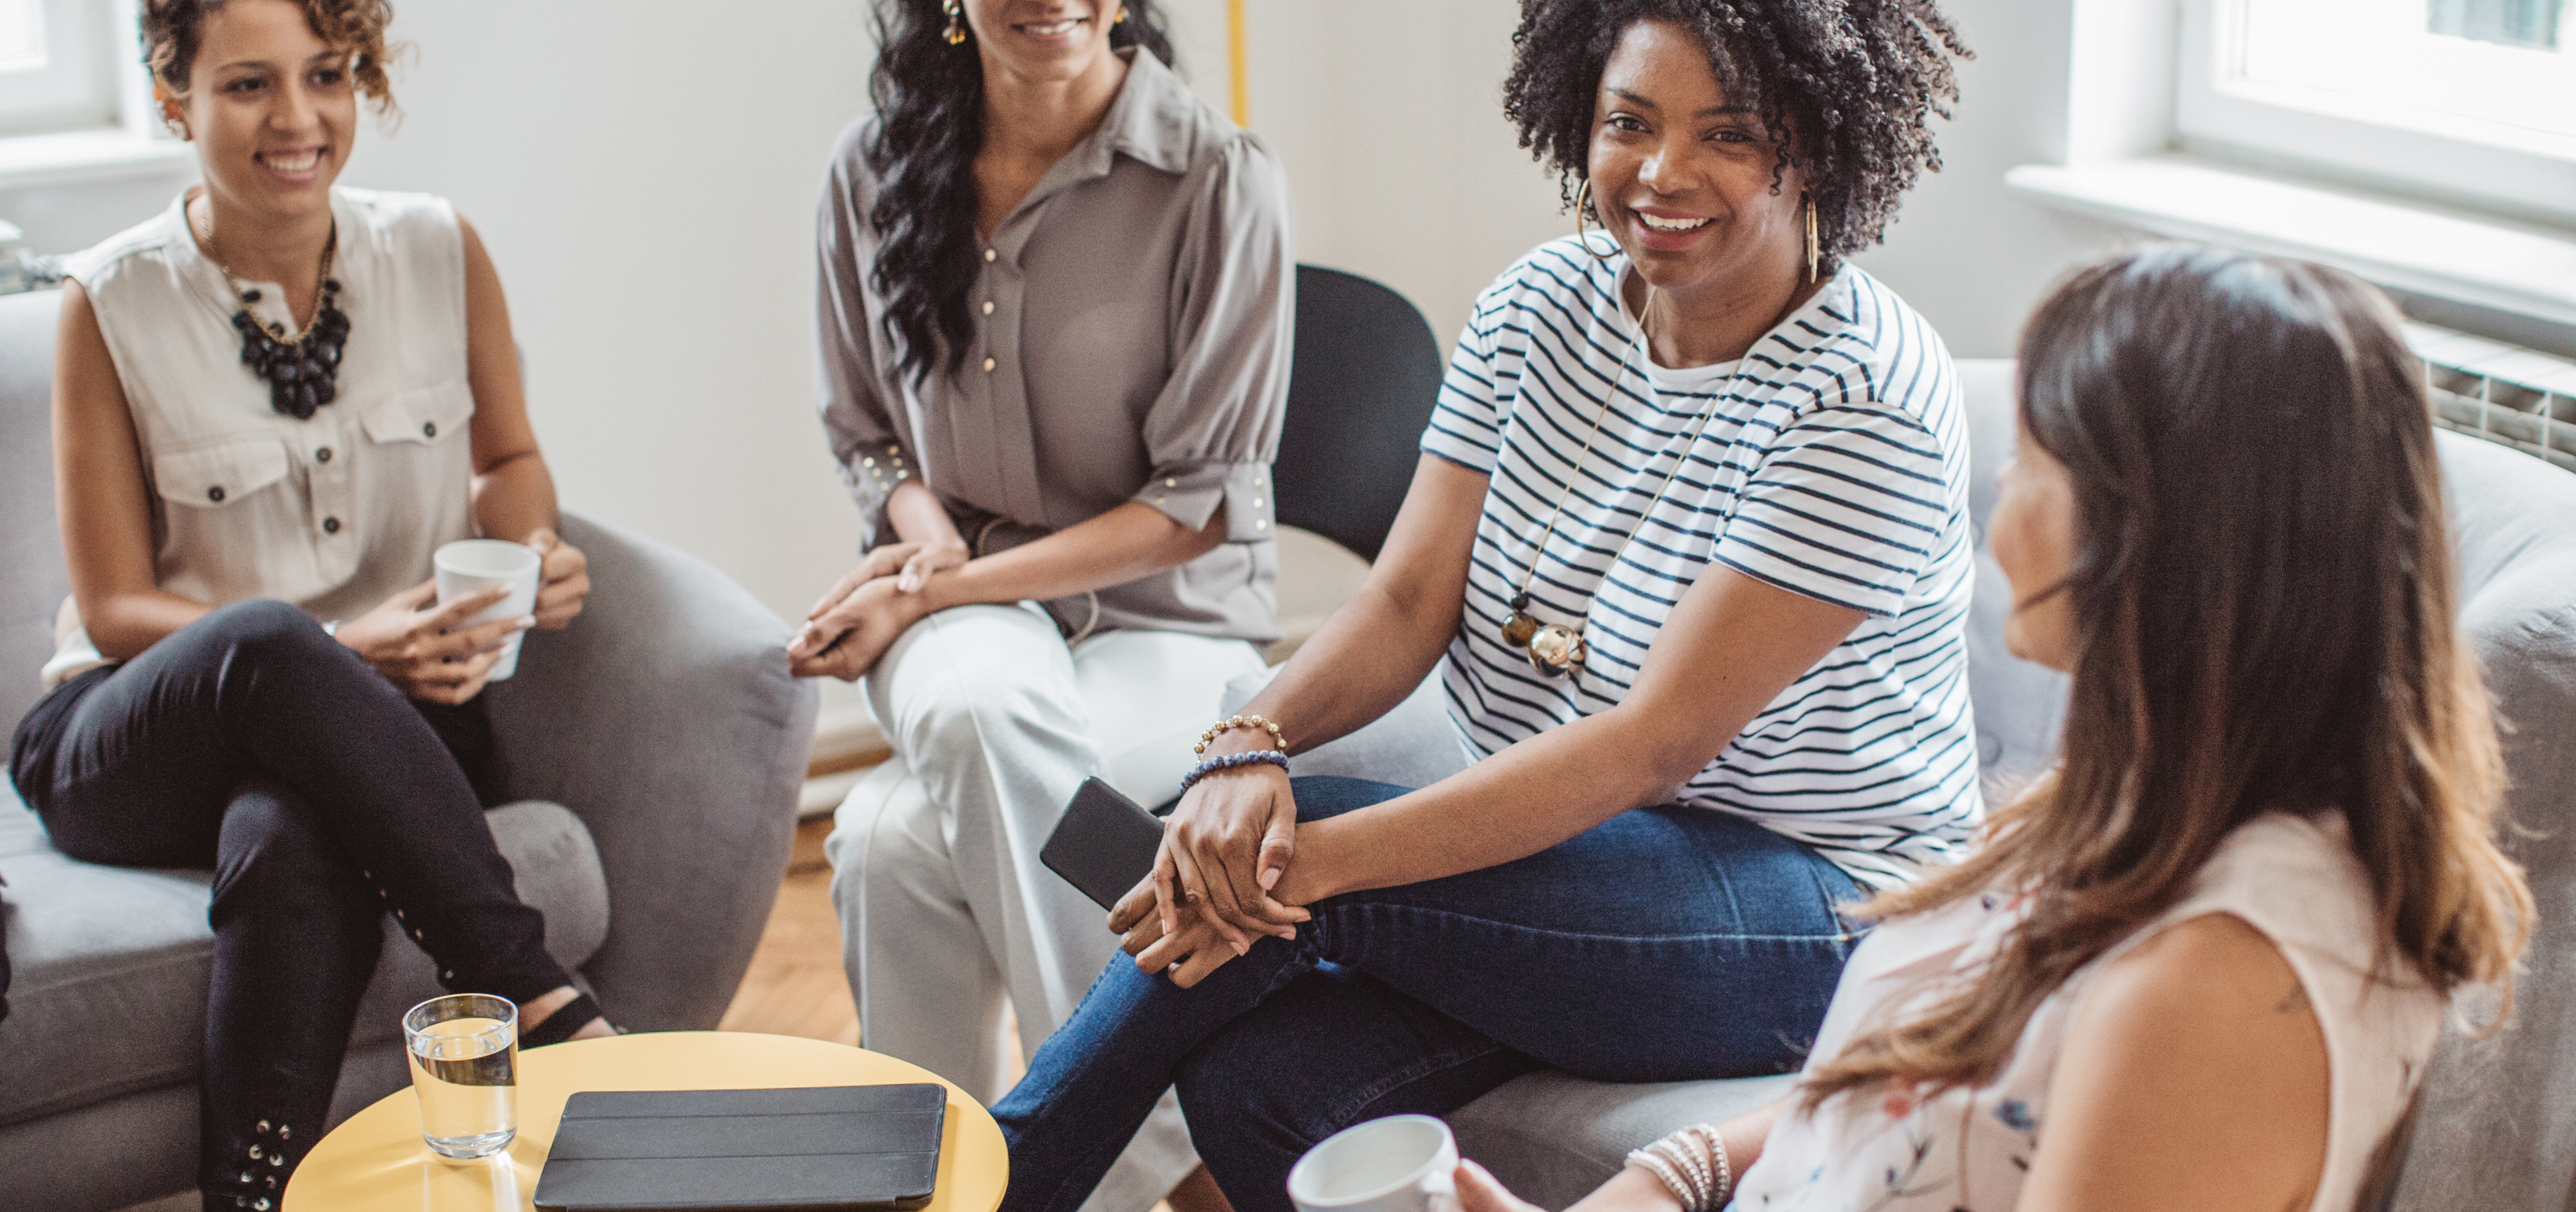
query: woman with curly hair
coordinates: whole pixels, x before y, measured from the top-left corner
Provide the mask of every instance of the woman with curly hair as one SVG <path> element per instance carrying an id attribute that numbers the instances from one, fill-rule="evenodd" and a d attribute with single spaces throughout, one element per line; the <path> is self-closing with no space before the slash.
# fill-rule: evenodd
<path id="1" fill-rule="evenodd" d="M 611 1030 L 545 947 L 541 915 L 520 901 L 482 813 L 494 746 L 478 697 L 511 635 L 570 624 L 590 590 L 581 553 L 557 538 L 555 492 L 528 420 L 502 286 L 474 231 L 440 198 L 334 188 L 356 136 L 361 98 L 388 110 L 384 0 L 144 0 L 144 45 L 163 117 L 197 148 L 203 177 L 165 212 L 69 261 L 55 372 L 53 431 L 63 539 L 73 584 L 43 697 L 14 734 L 11 777 L 63 853 L 93 863 L 215 868 L 210 916 L 215 938 L 201 1089 L 200 1187 L 208 1210 L 267 1212 L 322 1129 L 389 908 L 452 988 L 516 1001 L 525 1046 Z M 432 552 L 475 534 L 525 543 L 541 553 L 544 584 L 532 615 L 468 627 L 499 591 L 435 603 Z"/>
<path id="2" fill-rule="evenodd" d="M 1264 668 L 1260 645 L 1276 638 L 1269 474 L 1287 394 L 1294 283 L 1284 172 L 1262 143 L 1199 100 L 1167 69 L 1171 47 L 1146 0 L 881 0 L 875 114 L 852 126 L 835 155 L 820 207 L 818 323 L 822 417 L 866 531 L 867 554 L 817 605 L 791 650 L 797 673 L 860 680 L 896 755 L 852 790 L 828 844 L 851 984 L 869 1047 L 927 1066 L 988 1100 L 1002 1093 L 1006 1002 L 1026 1051 L 1035 1050 L 1117 952 L 1093 904 L 1042 865 L 1037 852 L 1080 784 L 1093 776 L 1159 801 L 1187 766 L 1186 745 L 1232 678 Z M 1103 1188 L 1099 1210 L 1143 1212 L 1196 1167 L 1177 1102 L 1167 1099 Z"/>
<path id="3" fill-rule="evenodd" d="M 1843 258 L 1879 235 L 1898 195 L 1935 156 L 1924 125 L 1950 96 L 1955 36 L 1921 0 L 1526 0 L 1506 103 L 1527 144 L 1570 181 L 1579 220 L 1607 230 L 1541 245 L 1485 291 L 1460 342 L 1405 505 L 1368 583 L 1237 718 L 1221 721 L 1167 831 L 1155 872 L 1112 912 L 1136 964 L 1112 966 L 995 1112 L 1012 1146 L 1014 1212 L 1071 1212 L 1163 1084 L 1176 1079 L 1200 1153 L 1237 1209 L 1284 1208 L 1283 1175 L 1304 1147 L 1357 1120 L 1400 1111 L 1444 1113 L 1542 1064 L 1609 1081 L 1662 1081 L 1783 1072 L 1798 1066 L 1856 936 L 1835 907 L 1952 862 L 1981 813 L 1964 675 L 1964 618 L 1971 582 L 1966 445 L 1955 374 L 1940 341 L 1903 302 Z M 1452 722 L 1482 760 L 1422 789 L 1286 774 L 1289 756 L 1360 728 L 1392 708 L 1440 665 Z"/>
<path id="4" fill-rule="evenodd" d="M 2506 997 L 2534 907 L 2521 873 L 2493 839 L 2502 771 L 2495 720 L 2456 621 L 2453 563 L 2423 375 L 2383 294 L 2332 269 L 2178 245 L 2129 253 L 2079 272 L 2037 311 L 2022 342 L 2018 456 L 2001 474 L 1990 539 L 2016 604 L 2004 634 L 2013 653 L 2073 675 L 2059 766 L 1994 818 L 1971 857 L 1929 880 L 1884 892 L 1858 912 L 1882 921 L 1848 966 L 1796 1094 L 1780 1105 L 1656 1141 L 1576 1208 L 1586 1212 L 1755 1210 L 2337 1212 L 2373 1206 L 2404 1148 L 2403 1120 L 2457 987 L 2493 982 Z M 1533 1212 L 1474 1165 L 1457 1174 L 1465 1212 Z"/>

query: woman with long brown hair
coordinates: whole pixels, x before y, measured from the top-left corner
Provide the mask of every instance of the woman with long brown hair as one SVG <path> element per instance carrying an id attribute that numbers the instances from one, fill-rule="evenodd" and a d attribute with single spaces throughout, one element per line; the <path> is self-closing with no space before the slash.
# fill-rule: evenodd
<path id="1" fill-rule="evenodd" d="M 2421 1076 L 2453 988 L 2509 981 L 2533 911 L 2521 874 L 2491 838 L 2501 778 L 2496 726 L 2458 629 L 2441 482 L 2420 375 L 2385 296 L 2337 270 L 2167 245 L 2127 254 L 2081 272 L 2039 309 L 2024 338 L 2018 458 L 2001 475 L 1992 546 L 2017 599 L 2006 637 L 2011 650 L 2074 675 L 2062 763 L 1992 820 L 1980 849 L 1958 866 L 1862 906 L 1882 923 L 1849 963 L 1797 1095 L 1779 1106 L 1656 1141 L 1578 1208 L 1799 1209 L 2349 1209 L 2368 1187 Z M 1466 1212 L 1526 1208 L 1472 1165 L 1459 1174 Z"/>

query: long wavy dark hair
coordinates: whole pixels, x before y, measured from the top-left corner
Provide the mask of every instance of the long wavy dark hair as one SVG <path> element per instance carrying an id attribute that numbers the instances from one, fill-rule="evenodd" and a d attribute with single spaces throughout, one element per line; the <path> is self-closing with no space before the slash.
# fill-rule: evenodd
<path id="1" fill-rule="evenodd" d="M 982 57 L 972 38 L 954 46 L 945 39 L 949 23 L 938 0 L 877 0 L 875 14 L 880 50 L 870 86 L 880 125 L 866 156 L 881 185 L 868 217 L 881 240 L 871 282 L 887 301 L 884 327 L 897 348 L 901 371 L 917 381 L 959 369 L 974 338 L 969 296 L 978 273 L 974 224 L 979 211 L 972 166 L 982 144 L 984 112 Z M 1112 47 L 1142 47 L 1170 66 L 1175 57 L 1152 0 L 1124 0 L 1125 19 L 1109 26 Z M 1100 13 L 1114 16 L 1121 0 L 1100 0 Z"/>
<path id="2" fill-rule="evenodd" d="M 1990 821 L 1983 846 L 1958 866 L 1865 904 L 1866 917 L 1922 912 L 1999 887 L 2028 894 L 2030 911 L 1983 971 L 1943 989 L 1910 1018 L 1871 1025 L 1803 1083 L 1806 1103 L 1899 1080 L 1929 1091 L 1990 1082 L 2011 1055 L 2036 1007 L 2073 974 L 2185 897 L 2201 869 L 2235 828 L 2268 811 L 2341 817 L 2373 895 L 2381 967 L 2446 992 L 2466 983 L 2510 984 L 2535 911 L 2523 874 L 2494 840 L 2504 770 L 2488 698 L 2459 626 L 2441 477 L 2420 364 L 2404 344 L 2397 311 L 2377 289 L 2335 269 L 2170 244 L 2128 253 L 2079 272 L 2037 311 L 2023 337 L 2018 416 L 2030 440 L 2066 467 L 2075 491 L 2078 547 L 2064 583 L 2076 630 L 2069 711 L 2057 768 Z"/>
<path id="3" fill-rule="evenodd" d="M 1958 96 L 1953 60 L 1974 57 L 1932 0 L 1522 0 L 1512 69 L 1503 87 L 1506 114 L 1518 130 L 1520 144 L 1559 175 L 1562 198 L 1571 207 L 1586 176 L 1601 76 L 1620 37 L 1639 21 L 1670 21 L 1700 37 L 1729 96 L 1754 105 L 1777 143 L 1774 192 L 1789 165 L 1800 167 L 1817 210 L 1821 251 L 1829 264 L 1880 241 L 1900 199 L 1922 172 L 1942 166 L 1930 125 Z"/>

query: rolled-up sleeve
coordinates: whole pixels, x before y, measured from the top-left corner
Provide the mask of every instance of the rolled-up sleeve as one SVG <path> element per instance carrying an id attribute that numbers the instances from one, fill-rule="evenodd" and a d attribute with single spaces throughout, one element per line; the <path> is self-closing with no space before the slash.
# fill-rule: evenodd
<path id="1" fill-rule="evenodd" d="M 835 157 L 818 208 L 816 303 L 818 404 L 830 448 L 859 512 L 863 548 L 882 541 L 886 501 L 895 485 L 917 473 L 918 463 L 905 448 L 877 380 L 879 334 L 867 317 L 863 258 L 868 204 L 858 163 L 873 124 L 863 124 L 846 135 Z"/>
<path id="2" fill-rule="evenodd" d="M 1211 171 L 1190 215 L 1190 234 L 1176 269 L 1173 372 L 1148 412 L 1142 436 L 1154 465 L 1151 478 L 1132 498 L 1195 531 L 1224 508 L 1227 542 L 1265 542 L 1275 535 L 1271 466 L 1276 455 L 1289 386 L 1294 312 L 1294 265 L 1289 245 L 1287 185 L 1281 166 L 1255 138 L 1245 133 L 1234 138 Z"/>

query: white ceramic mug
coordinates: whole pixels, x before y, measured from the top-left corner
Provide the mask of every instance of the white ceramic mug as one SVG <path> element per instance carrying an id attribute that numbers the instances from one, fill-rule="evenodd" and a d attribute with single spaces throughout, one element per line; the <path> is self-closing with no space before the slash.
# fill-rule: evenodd
<path id="1" fill-rule="evenodd" d="M 501 600 L 466 619 L 461 628 L 532 614 L 541 582 L 541 558 L 532 547 L 502 540 L 473 539 L 451 542 L 440 547 L 433 557 L 437 598 L 442 605 L 496 586 L 506 586 L 509 591 Z M 524 632 L 512 633 L 503 643 L 501 655 L 486 678 L 489 682 L 500 682 L 513 676 Z"/>
<path id="2" fill-rule="evenodd" d="M 1432 1212 L 1434 1197 L 1452 1193 L 1459 1156 L 1452 1132 L 1441 1118 L 1424 1115 L 1398 1115 L 1364 1122 L 1329 1137 L 1306 1152 L 1290 1171 L 1287 1182 L 1289 1196 L 1301 1212 Z"/>

